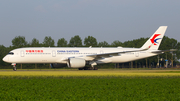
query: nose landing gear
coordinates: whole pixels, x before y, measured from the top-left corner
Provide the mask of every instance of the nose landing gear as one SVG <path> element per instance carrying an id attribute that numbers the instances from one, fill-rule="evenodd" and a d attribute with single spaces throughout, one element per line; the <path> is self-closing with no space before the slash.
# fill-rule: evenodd
<path id="1" fill-rule="evenodd" d="M 11 65 L 13 65 L 13 70 L 16 71 L 17 70 L 16 65 L 16 63 L 12 63 Z"/>
<path id="2" fill-rule="evenodd" d="M 14 67 L 13 65 L 13 70 L 16 71 L 17 70 L 15 65 Z"/>

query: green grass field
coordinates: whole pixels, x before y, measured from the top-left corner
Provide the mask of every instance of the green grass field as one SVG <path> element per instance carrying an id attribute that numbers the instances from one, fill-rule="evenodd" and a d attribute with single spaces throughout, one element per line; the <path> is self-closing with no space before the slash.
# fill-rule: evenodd
<path id="1" fill-rule="evenodd" d="M 101 100 L 106 101 L 119 101 L 123 100 L 124 101 L 131 100 L 135 101 L 140 100 L 148 101 L 146 100 L 180 100 L 180 70 L 114 70 L 102 69 L 104 70 L 92 71 L 65 70 L 48 71 L 46 70 L 39 71 L 37 70 L 22 71 L 24 70 L 16 71 L 10 71 L 0 70 L 0 100 L 51 100 L 55 101 L 55 100 L 59 101 L 60 100 L 64 101 L 71 100 L 75 101 L 86 100 L 93 101 L 91 100 L 97 101 Z"/>

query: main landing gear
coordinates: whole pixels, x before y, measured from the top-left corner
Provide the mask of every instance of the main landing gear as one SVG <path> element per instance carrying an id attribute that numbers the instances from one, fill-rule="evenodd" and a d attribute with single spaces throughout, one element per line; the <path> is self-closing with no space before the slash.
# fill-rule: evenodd
<path id="1" fill-rule="evenodd" d="M 88 63 L 92 66 L 88 67 L 86 67 L 86 66 L 82 68 L 79 68 L 79 70 L 98 70 L 98 68 L 94 66 L 98 64 L 94 61 L 92 61 Z"/>
<path id="2" fill-rule="evenodd" d="M 96 67 L 85 67 L 81 68 L 77 68 L 80 70 L 98 70 L 98 68 Z"/>
<path id="3" fill-rule="evenodd" d="M 16 63 L 12 63 L 11 65 L 13 65 L 13 70 L 16 71 L 17 70 L 16 65 Z"/>

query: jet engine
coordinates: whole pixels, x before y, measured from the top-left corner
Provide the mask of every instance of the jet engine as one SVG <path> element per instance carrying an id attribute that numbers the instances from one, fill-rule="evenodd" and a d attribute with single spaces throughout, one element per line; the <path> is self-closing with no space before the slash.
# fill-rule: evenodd
<path id="1" fill-rule="evenodd" d="M 53 68 L 62 68 L 67 66 L 67 64 L 62 64 L 56 63 L 52 63 L 49 65 Z"/>
<path id="2" fill-rule="evenodd" d="M 70 58 L 69 57 L 68 62 L 67 64 L 69 68 L 80 68 L 85 67 L 86 63 L 87 62 L 83 59 L 79 58 Z"/>

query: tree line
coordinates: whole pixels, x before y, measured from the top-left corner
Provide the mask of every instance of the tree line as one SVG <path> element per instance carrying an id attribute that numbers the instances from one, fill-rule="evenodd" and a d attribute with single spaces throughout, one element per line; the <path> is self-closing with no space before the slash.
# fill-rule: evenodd
<path id="1" fill-rule="evenodd" d="M 28 47 L 90 47 L 88 46 L 97 47 L 119 47 L 117 46 L 124 47 L 130 47 L 139 48 L 150 38 L 142 38 L 136 39 L 129 41 L 122 42 L 118 40 L 113 41 L 110 45 L 107 41 L 98 42 L 96 38 L 92 36 L 85 37 L 84 42 L 79 35 L 76 35 L 70 39 L 69 42 L 64 38 L 57 39 L 59 40 L 55 46 L 55 41 L 50 36 L 46 36 L 41 44 L 38 39 L 34 38 L 33 38 L 31 42 L 27 42 L 24 36 L 16 36 L 12 41 L 12 46 L 6 47 L 4 45 L 0 45 L 0 59 L 1 57 L 0 63 L 0 67 L 6 66 L 11 64 L 3 62 L 2 59 L 9 51 L 17 48 Z M 180 46 L 180 42 L 172 38 L 169 38 L 166 36 L 165 35 L 159 48 L 159 50 L 161 50 L 178 49 L 178 51 L 172 52 L 168 52 L 164 54 L 159 55 L 159 59 L 161 66 L 164 66 L 165 62 L 165 60 L 168 60 L 170 65 L 173 65 L 173 63 L 179 63 L 180 55 L 180 50 L 179 52 Z M 131 62 L 131 65 L 134 65 L 132 66 L 138 68 L 141 67 L 156 67 L 158 62 L 158 58 L 157 56 L 153 56 L 155 57 L 152 57 L 144 59 Z M 115 65 L 109 64 L 104 64 L 103 66 L 109 65 L 113 66 Z M 118 68 L 121 65 L 122 68 L 124 65 L 118 64 Z M 129 66 L 129 63 L 128 63 L 124 64 L 127 65 Z"/>
<path id="2" fill-rule="evenodd" d="M 122 42 L 118 41 L 115 41 L 111 44 L 109 44 L 109 43 L 105 41 L 101 42 L 98 43 L 96 39 L 96 38 L 92 37 L 94 36 L 89 36 L 84 39 L 84 42 L 82 42 L 82 40 L 80 36 L 78 35 L 71 37 L 71 38 L 68 44 L 68 41 L 64 38 L 62 38 L 58 39 L 57 45 L 55 45 L 55 41 L 50 36 L 46 36 L 41 44 L 38 39 L 34 38 L 33 38 L 31 42 L 28 43 L 25 39 L 25 37 L 23 36 L 19 36 L 15 37 L 12 41 L 12 47 L 16 48 L 25 47 L 90 47 L 88 46 L 97 47 L 112 47 L 110 46 L 116 47 L 118 45 L 122 46 Z"/>

